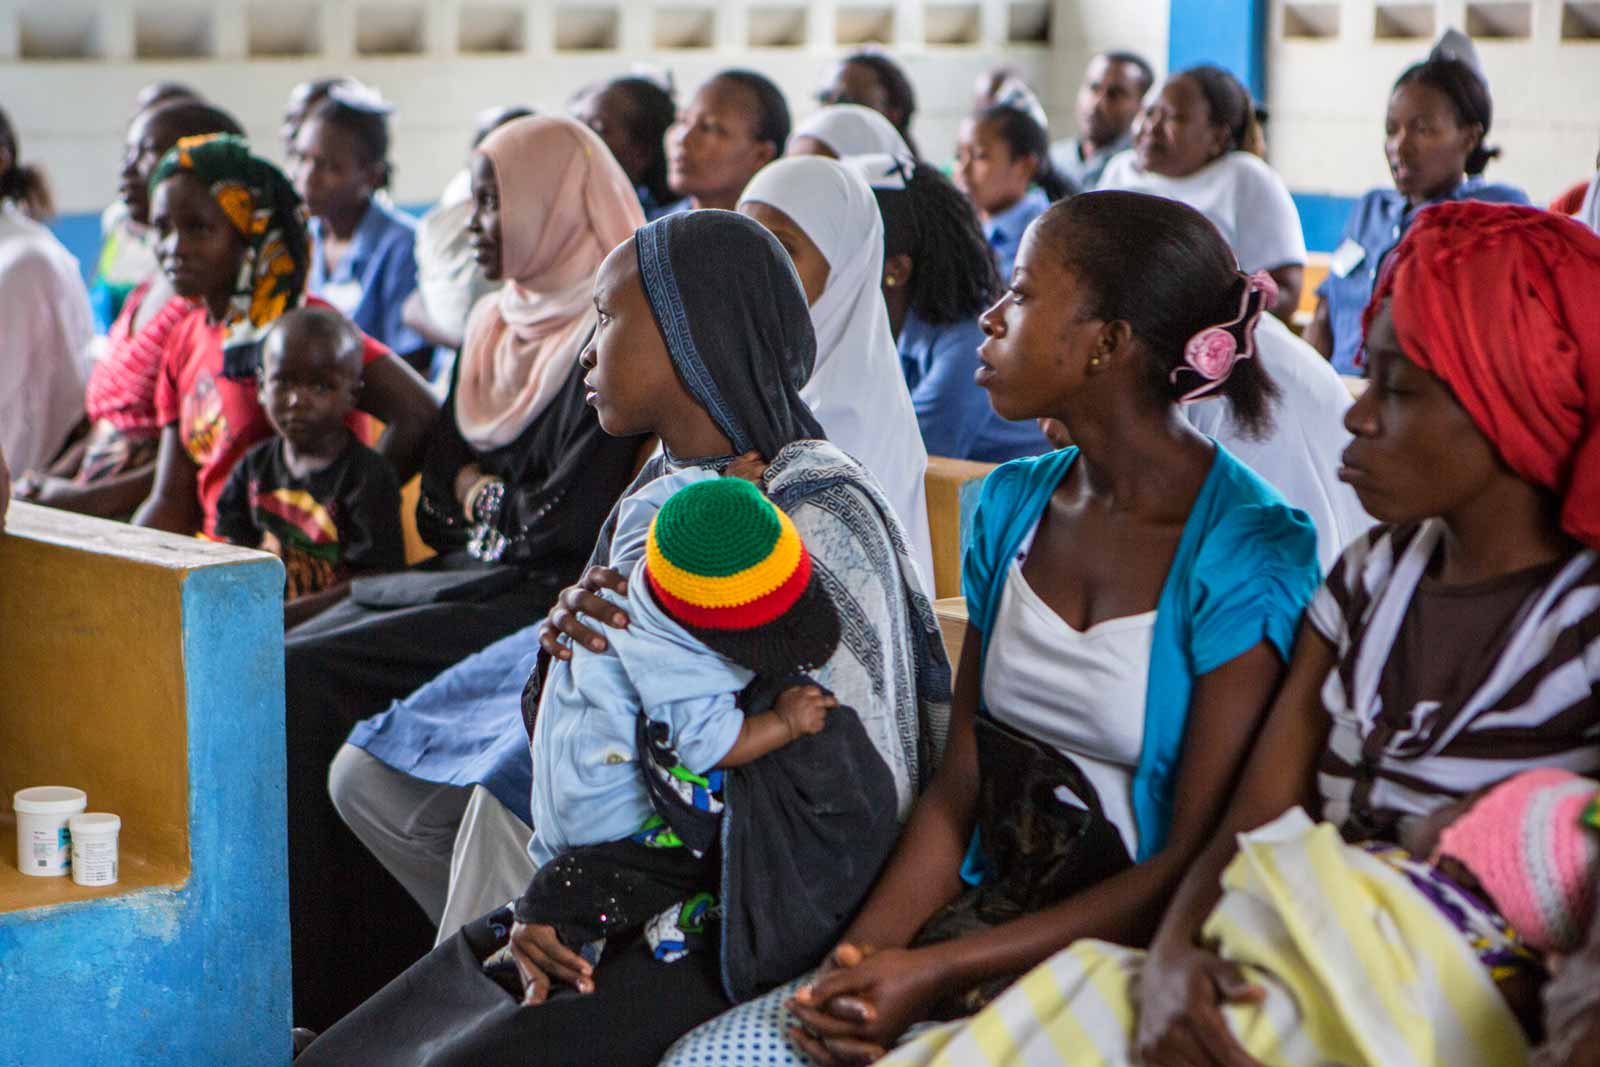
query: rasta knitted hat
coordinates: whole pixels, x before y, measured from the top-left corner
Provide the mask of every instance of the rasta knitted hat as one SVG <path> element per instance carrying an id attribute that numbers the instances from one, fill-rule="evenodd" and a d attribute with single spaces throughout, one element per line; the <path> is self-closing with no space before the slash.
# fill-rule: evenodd
<path id="1" fill-rule="evenodd" d="M 780 676 L 819 667 L 831 657 L 841 637 L 838 613 L 814 573 L 811 557 L 789 517 L 749 482 L 732 476 L 691 484 L 670 497 L 653 519 L 646 544 L 645 571 L 652 594 L 667 615 L 717 652 L 759 674 Z"/>
<path id="2" fill-rule="evenodd" d="M 1600 836 L 1588 813 L 1600 791 L 1600 783 L 1563 770 L 1546 768 L 1523 772 L 1488 790 L 1441 832 L 1433 861 L 1450 856 L 1467 868 L 1506 919 L 1531 947 L 1542 951 L 1571 952 L 1579 946 L 1588 928 L 1595 903 L 1595 882 L 1600 873 Z"/>

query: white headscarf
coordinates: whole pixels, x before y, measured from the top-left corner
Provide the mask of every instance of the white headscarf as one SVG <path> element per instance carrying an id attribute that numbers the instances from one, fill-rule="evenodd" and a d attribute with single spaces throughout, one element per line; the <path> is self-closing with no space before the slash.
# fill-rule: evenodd
<path id="1" fill-rule="evenodd" d="M 784 213 L 812 240 L 830 266 L 824 290 L 810 310 L 817 338 L 817 355 L 812 377 L 800 392 L 833 443 L 852 456 L 879 480 L 906 530 L 927 591 L 931 593 L 932 559 L 924 486 L 927 458 L 881 292 L 884 251 L 882 220 L 873 193 L 862 175 L 833 160 L 820 157 L 798 157 L 776 160 L 758 173 L 744 190 L 740 203 L 761 202 Z"/>
<path id="2" fill-rule="evenodd" d="M 860 105 L 840 104 L 821 108 L 799 124 L 790 137 L 790 143 L 800 136 L 808 136 L 828 146 L 841 159 L 870 154 L 887 154 L 897 156 L 912 156 L 912 151 L 890 121 L 878 112 Z"/>

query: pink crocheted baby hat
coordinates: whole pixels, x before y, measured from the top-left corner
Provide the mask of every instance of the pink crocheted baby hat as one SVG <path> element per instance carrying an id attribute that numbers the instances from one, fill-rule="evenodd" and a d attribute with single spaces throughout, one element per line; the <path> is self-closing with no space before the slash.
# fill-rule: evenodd
<path id="1" fill-rule="evenodd" d="M 1432 863 L 1445 856 L 1454 858 L 1469 870 L 1500 912 L 1530 946 L 1541 951 L 1570 952 L 1579 946 L 1588 928 L 1594 906 L 1596 877 L 1600 872 L 1600 833 L 1584 820 L 1585 812 L 1600 791 L 1600 783 L 1560 769 L 1539 769 L 1520 773 L 1488 791 L 1441 833 Z"/>

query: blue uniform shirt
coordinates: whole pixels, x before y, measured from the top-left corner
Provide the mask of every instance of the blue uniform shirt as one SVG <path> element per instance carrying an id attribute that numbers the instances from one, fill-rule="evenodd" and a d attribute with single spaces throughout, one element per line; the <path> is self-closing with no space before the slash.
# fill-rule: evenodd
<path id="1" fill-rule="evenodd" d="M 1029 224 L 1050 207 L 1050 200 L 1043 191 L 1035 187 L 1013 206 L 1000 213 L 984 224 L 984 234 L 995 252 L 1002 281 L 1009 282 L 1024 233 Z"/>
<path id="2" fill-rule="evenodd" d="M 1365 193 L 1352 210 L 1343 233 L 1343 244 L 1352 243 L 1359 246 L 1364 256 L 1342 277 L 1331 271 L 1317 291 L 1327 303 L 1334 343 L 1333 366 L 1341 374 L 1352 375 L 1361 373 L 1357 361 L 1361 345 L 1361 315 L 1371 297 L 1383 257 L 1399 243 L 1415 214 L 1405 197 L 1393 188 L 1378 188 Z M 1481 177 L 1469 177 L 1453 191 L 1436 201 L 1475 200 L 1496 203 L 1529 204 L 1527 193 L 1513 186 L 1487 182 Z"/>
<path id="3" fill-rule="evenodd" d="M 322 251 L 323 225 L 321 219 L 311 218 L 312 255 L 307 288 L 327 301 L 353 321 L 361 330 L 401 355 L 428 347 L 426 340 L 402 322 L 402 305 L 417 287 L 417 269 L 414 252 L 416 222 L 374 197 L 354 234 L 350 247 L 334 272 L 326 272 Z"/>
<path id="4" fill-rule="evenodd" d="M 978 366 L 977 351 L 985 339 L 976 318 L 937 326 L 929 325 L 911 312 L 906 319 L 896 343 L 926 449 L 928 454 L 997 463 L 1050 451 L 1050 444 L 1032 420 L 1013 422 L 1001 418 L 990 405 L 987 392 L 975 383 L 974 374 Z"/>

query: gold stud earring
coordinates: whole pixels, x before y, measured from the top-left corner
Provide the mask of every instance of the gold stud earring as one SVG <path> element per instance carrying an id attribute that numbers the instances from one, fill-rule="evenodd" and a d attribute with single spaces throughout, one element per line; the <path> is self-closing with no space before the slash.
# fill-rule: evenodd
<path id="1" fill-rule="evenodd" d="M 884 286 L 887 288 L 891 288 L 896 287 L 898 283 L 896 278 L 893 276 L 887 276 L 884 280 Z"/>
<path id="2" fill-rule="evenodd" d="M 1097 367 L 1101 366 L 1103 361 L 1099 355 L 1091 357 L 1088 364 L 1091 367 Z"/>

